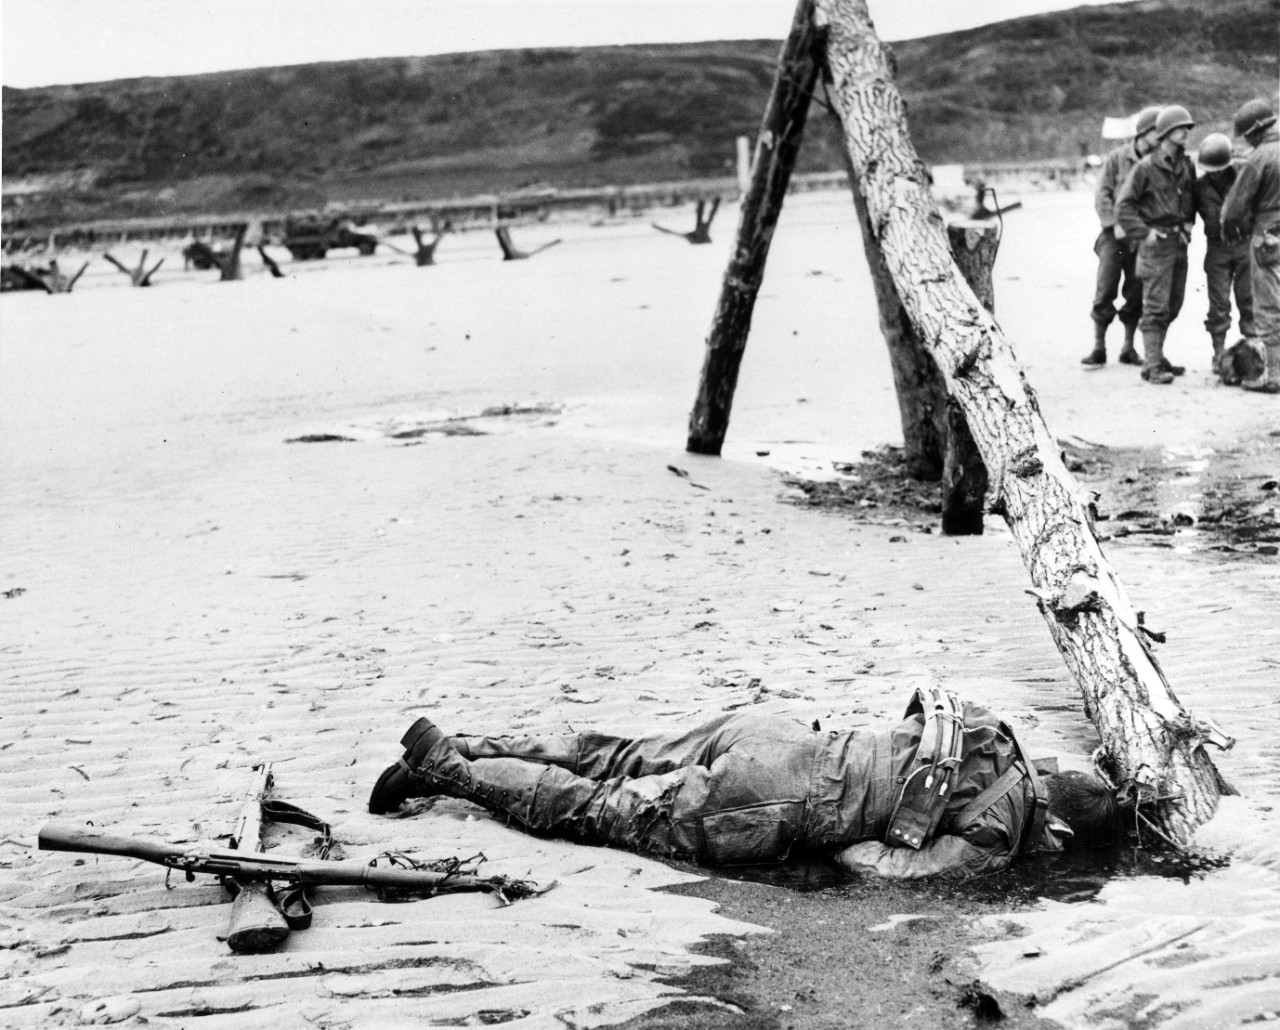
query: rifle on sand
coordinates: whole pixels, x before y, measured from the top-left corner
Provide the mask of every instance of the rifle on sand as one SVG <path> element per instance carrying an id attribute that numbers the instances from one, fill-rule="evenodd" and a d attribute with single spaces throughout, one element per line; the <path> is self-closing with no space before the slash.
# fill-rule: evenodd
<path id="1" fill-rule="evenodd" d="M 540 887 L 535 882 L 499 876 L 481 877 L 474 870 L 484 856 L 471 860 L 445 859 L 423 864 L 401 854 L 385 853 L 368 862 L 293 859 L 251 850 L 162 842 L 111 834 L 71 824 L 47 823 L 38 833 L 38 846 L 40 850 L 114 855 L 147 861 L 184 873 L 189 882 L 198 874 L 212 874 L 237 885 L 242 895 L 247 885 L 286 884 L 290 890 L 315 886 L 359 886 L 377 892 L 382 901 L 459 892 L 488 892 L 505 904 L 544 893 L 556 884 Z M 257 902 L 246 902 L 243 927 L 252 939 Z M 252 843 L 247 833 L 237 837 L 237 843 Z M 233 916 L 233 932 L 241 925 Z M 265 931 L 278 936 L 278 928 Z"/>

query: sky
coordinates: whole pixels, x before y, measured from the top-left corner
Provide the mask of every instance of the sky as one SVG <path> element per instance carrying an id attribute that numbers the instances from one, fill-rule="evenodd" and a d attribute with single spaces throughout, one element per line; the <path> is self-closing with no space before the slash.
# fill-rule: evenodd
<path id="1" fill-rule="evenodd" d="M 0 0 L 0 84 L 18 88 L 146 76 L 173 75 L 373 57 L 410 56 L 505 48 L 610 45 L 737 39 L 781 39 L 788 31 L 796 0 Z M 886 40 L 914 38 L 1102 0 L 868 0 L 879 35 Z"/>

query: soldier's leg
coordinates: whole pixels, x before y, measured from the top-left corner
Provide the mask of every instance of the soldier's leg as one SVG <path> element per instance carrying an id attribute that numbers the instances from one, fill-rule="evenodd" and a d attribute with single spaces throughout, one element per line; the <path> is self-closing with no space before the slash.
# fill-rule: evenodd
<path id="1" fill-rule="evenodd" d="M 1172 252 L 1165 246 L 1168 240 L 1160 240 L 1153 233 L 1141 244 L 1138 261 L 1138 271 L 1143 283 L 1143 313 L 1140 323 L 1144 350 L 1143 379 L 1153 383 L 1166 384 L 1172 381 L 1173 375 L 1163 369 L 1163 343 L 1169 322 L 1169 303 L 1172 290 L 1174 264 Z"/>
<path id="2" fill-rule="evenodd" d="M 1256 339 L 1260 339 L 1266 347 L 1267 368 L 1261 377 L 1241 383 L 1247 389 L 1270 393 L 1280 393 L 1280 256 L 1268 241 L 1266 226 L 1256 228 L 1251 244 L 1252 290 Z M 1272 231 L 1280 236 L 1280 225 Z"/>
<path id="3" fill-rule="evenodd" d="M 1136 250 L 1122 246 L 1124 258 L 1123 265 L 1123 284 L 1121 290 L 1123 303 L 1118 316 L 1124 328 L 1124 340 L 1118 359 L 1121 364 L 1141 365 L 1142 361 L 1134 345 L 1135 334 L 1143 309 L 1142 297 L 1143 295 L 1142 284 L 1136 270 L 1137 256 Z"/>
<path id="4" fill-rule="evenodd" d="M 715 861 L 771 861 L 783 857 L 802 829 L 815 746 L 813 738 L 795 747 L 753 739 L 750 746 L 720 756 L 710 766 L 690 765 L 659 775 L 592 780 L 562 768 L 511 758 L 465 760 L 438 728 L 428 725 L 407 757 L 410 776 L 432 792 L 468 800 L 531 831 L 571 837 L 584 841 L 681 857 L 705 857 Z"/>
<path id="5" fill-rule="evenodd" d="M 1185 290 L 1189 264 L 1186 244 L 1173 236 L 1170 241 L 1172 250 L 1171 259 L 1172 267 L 1166 328 L 1167 339 L 1167 326 L 1178 317 L 1185 299 Z M 1185 374 L 1185 366 L 1172 364 L 1165 350 L 1165 338 L 1162 338 L 1162 368 L 1176 377 Z"/>
<path id="6" fill-rule="evenodd" d="M 1215 374 L 1219 372 L 1227 334 L 1231 323 L 1231 294 L 1233 267 L 1231 248 L 1217 241 L 1209 240 L 1206 246 L 1204 266 L 1208 304 L 1208 310 L 1204 324 L 1210 336 L 1213 350 L 1213 370 Z"/>
<path id="7" fill-rule="evenodd" d="M 634 777 L 661 774 L 690 765 L 708 766 L 745 735 L 760 732 L 778 739 L 798 739 L 812 732 L 801 724 L 789 719 L 767 719 L 727 712 L 679 734 L 662 733 L 628 737 L 591 732 L 527 736 L 456 736 L 450 739 L 465 758 L 509 757 L 555 765 L 581 776 L 599 780 L 620 776 Z"/>
<path id="8" fill-rule="evenodd" d="M 1090 368 L 1099 367 L 1106 362 L 1105 339 L 1107 328 L 1116 316 L 1115 302 L 1124 270 L 1124 249 L 1109 228 L 1102 231 L 1095 241 L 1094 249 L 1098 259 L 1094 295 L 1091 311 L 1091 318 L 1094 324 L 1094 345 L 1090 353 L 1082 360 L 1082 364 Z"/>
<path id="9" fill-rule="evenodd" d="M 1247 244 L 1236 248 L 1233 254 L 1231 267 L 1238 321 L 1238 327 L 1242 337 L 1256 337 L 1256 330 L 1253 305 L 1252 278 L 1252 271 Z"/>

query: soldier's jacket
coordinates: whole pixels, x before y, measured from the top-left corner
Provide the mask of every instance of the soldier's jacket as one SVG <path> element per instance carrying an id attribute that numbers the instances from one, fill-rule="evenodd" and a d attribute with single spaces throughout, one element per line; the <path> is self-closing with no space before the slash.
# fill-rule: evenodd
<path id="1" fill-rule="evenodd" d="M 1233 165 L 1216 172 L 1206 172 L 1196 179 L 1194 190 L 1195 208 L 1203 223 L 1206 238 L 1210 240 L 1223 240 L 1221 221 L 1221 213 L 1224 200 L 1237 178 L 1237 168 Z M 1226 242 L 1237 242 L 1236 238 L 1228 236 Z"/>
<path id="2" fill-rule="evenodd" d="M 1115 206 L 1118 194 L 1134 165 L 1141 159 L 1137 151 L 1134 143 L 1131 141 L 1111 150 L 1104 159 L 1101 173 L 1095 192 L 1095 207 L 1102 229 L 1108 229 L 1115 225 L 1117 221 Z"/>
<path id="3" fill-rule="evenodd" d="M 849 772 L 842 807 L 847 808 L 863 786 L 867 804 L 861 812 L 862 835 L 871 838 L 845 847 L 834 855 L 838 863 L 849 870 L 899 878 L 978 875 L 1001 869 L 1023 852 L 1060 850 L 1069 830 L 1052 818 L 1046 820 L 1039 840 L 1030 839 L 1035 803 L 1030 781 L 1026 777 L 967 825 L 960 825 L 959 817 L 969 803 L 1000 778 L 1019 757 L 1011 735 L 995 714 L 978 705 L 965 702 L 963 746 L 959 776 L 935 835 L 916 849 L 884 842 L 899 789 L 914 764 L 925 722 L 924 715 L 913 715 L 889 731 L 850 734 L 849 744 L 867 752 L 872 763 L 883 748 L 887 750 L 891 790 L 865 789 L 882 781 L 879 772 L 847 755 Z"/>
<path id="4" fill-rule="evenodd" d="M 1266 132 L 1258 146 L 1250 153 L 1239 170 L 1235 184 L 1223 202 L 1222 220 L 1230 232 L 1243 238 L 1250 235 L 1257 228 L 1265 228 L 1280 220 L 1280 133 L 1274 126 Z"/>
<path id="5" fill-rule="evenodd" d="M 1169 156 L 1158 148 L 1134 165 L 1119 193 L 1117 201 L 1117 215 L 1126 237 L 1136 241 L 1144 240 L 1152 230 L 1165 231 L 1193 223 L 1195 219 L 1194 187 L 1195 175 L 1193 163 L 1183 154 Z"/>

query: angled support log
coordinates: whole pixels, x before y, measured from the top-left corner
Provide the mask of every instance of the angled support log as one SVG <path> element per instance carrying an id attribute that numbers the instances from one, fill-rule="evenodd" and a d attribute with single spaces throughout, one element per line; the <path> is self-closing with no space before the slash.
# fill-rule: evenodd
<path id="1" fill-rule="evenodd" d="M 165 261 L 163 257 L 148 271 L 145 266 L 149 250 L 143 249 L 137 267 L 131 270 L 125 266 L 108 251 L 103 254 L 104 259 L 130 278 L 133 287 L 150 287 L 154 275 Z"/>
<path id="2" fill-rule="evenodd" d="M 755 303 L 763 277 L 766 259 L 802 138 L 812 93 L 818 79 L 819 61 L 812 0 L 799 0 L 788 37 L 784 42 L 756 146 L 749 187 L 741 203 L 737 237 L 707 341 L 699 388 L 690 418 L 686 449 L 694 453 L 719 455 L 722 448 Z"/>
<path id="3" fill-rule="evenodd" d="M 283 278 L 285 274 L 281 270 L 278 263 L 268 255 L 263 245 L 259 244 L 256 248 L 265 266 L 268 270 L 273 278 Z"/>
<path id="4" fill-rule="evenodd" d="M 661 232 L 682 237 L 692 244 L 707 244 L 712 242 L 709 229 L 716 214 L 720 203 L 720 197 L 714 197 L 708 213 L 705 200 L 697 200 L 695 211 L 695 227 L 691 232 L 681 233 L 651 222 L 652 227 Z"/>
<path id="5" fill-rule="evenodd" d="M 527 252 L 515 247 L 510 237 L 508 226 L 501 226 L 494 230 L 503 254 L 503 261 L 518 260 L 524 260 L 532 257 L 536 254 L 560 243 L 560 239 L 553 240 Z"/>
<path id="6" fill-rule="evenodd" d="M 1182 707 L 1150 649 L 1149 635 L 1117 575 L 1102 552 L 1082 490 L 1069 473 L 1009 342 L 956 268 L 940 216 L 928 190 L 926 173 L 907 134 L 904 104 L 895 84 L 890 56 L 875 34 L 864 0 L 815 0 L 816 17 L 825 29 L 829 91 L 845 129 L 845 142 L 867 205 L 868 217 L 911 323 L 937 363 L 968 424 L 991 476 L 992 510 L 1005 517 L 1029 571 L 1037 604 L 1103 741 L 1098 763 L 1147 810 L 1151 825 L 1172 842 L 1183 843 L 1215 812 L 1221 794 L 1232 792 L 1207 754 L 1206 742 L 1228 747 L 1232 741 Z"/>

